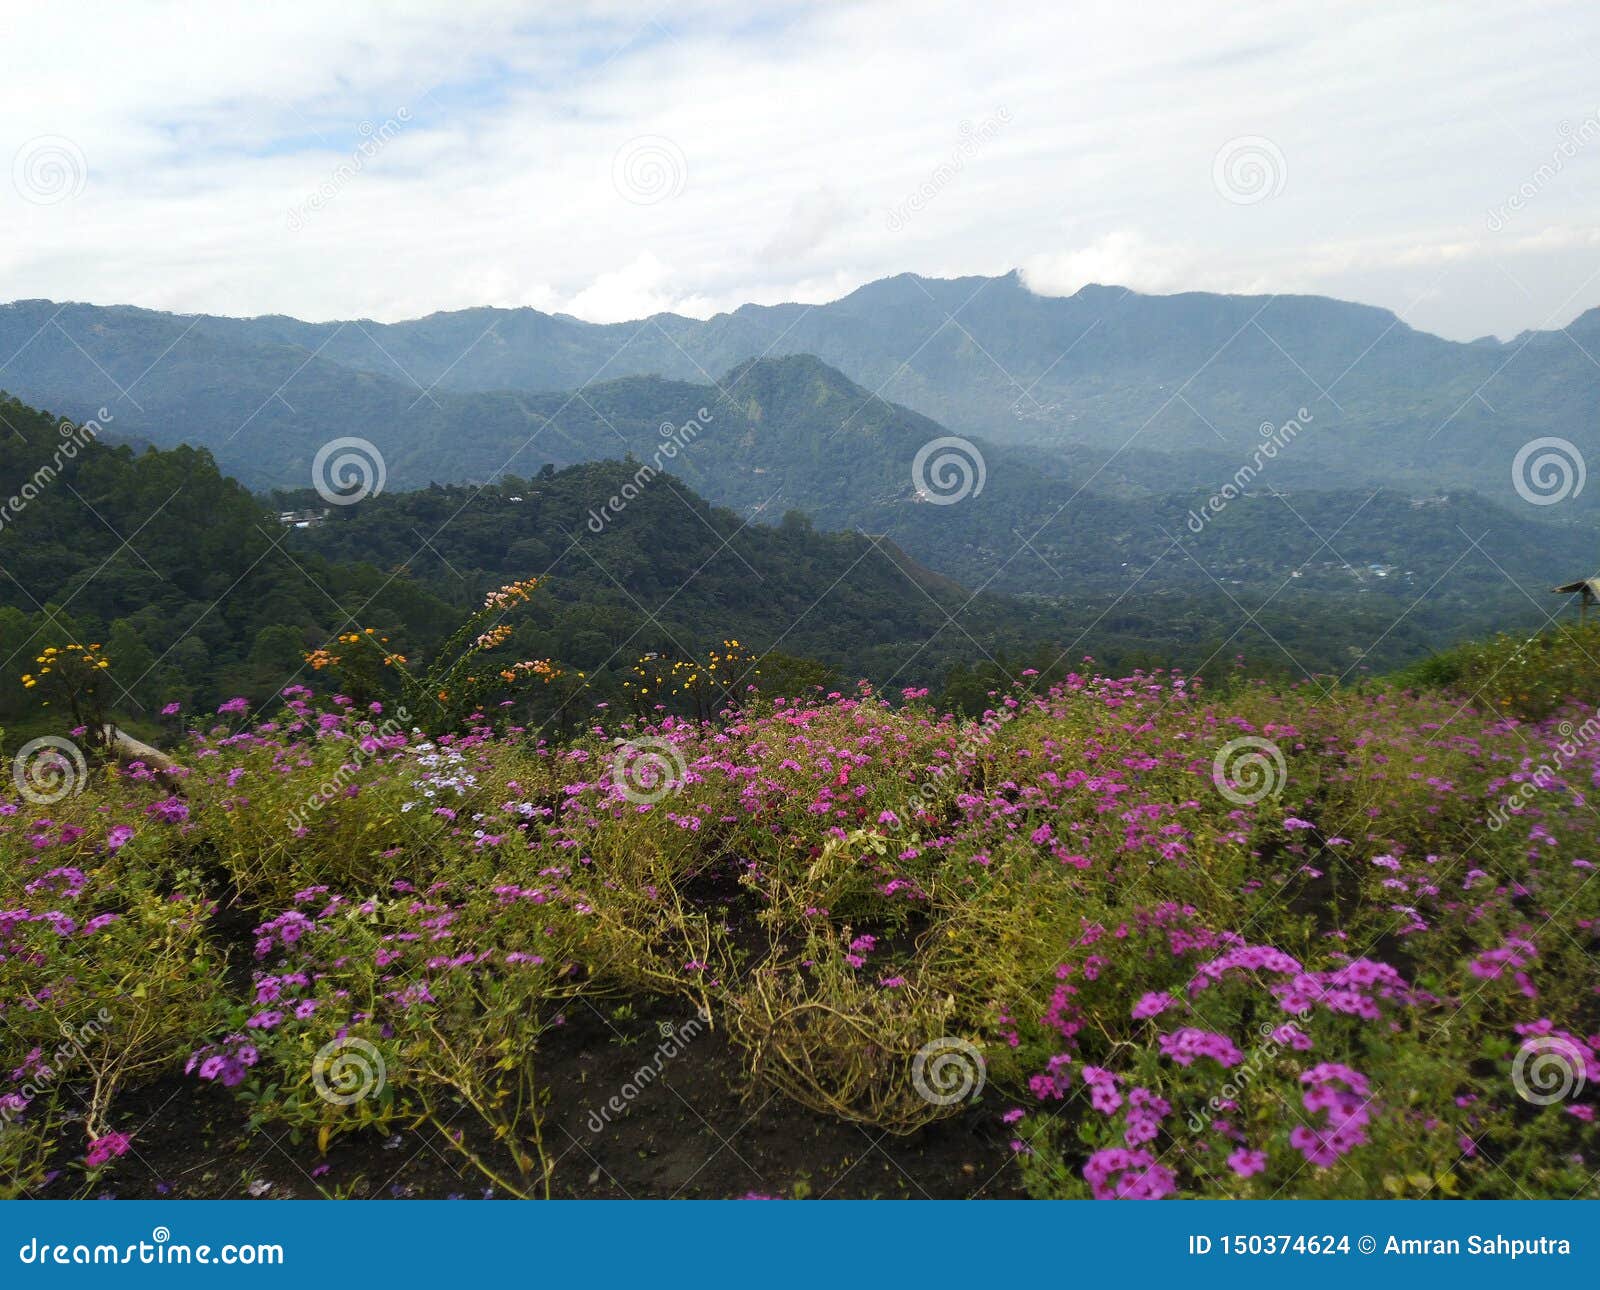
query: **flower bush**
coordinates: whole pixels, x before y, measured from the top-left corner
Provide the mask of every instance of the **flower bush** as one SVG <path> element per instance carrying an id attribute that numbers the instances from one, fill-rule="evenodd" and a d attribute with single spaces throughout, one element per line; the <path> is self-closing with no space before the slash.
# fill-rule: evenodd
<path id="1" fill-rule="evenodd" d="M 1600 777 L 1600 748 L 1570 736 L 1590 709 L 1521 717 L 1438 690 L 1244 687 L 1213 697 L 1179 674 L 1073 675 L 1044 691 L 1024 680 L 976 720 L 935 713 L 916 690 L 889 701 L 867 688 L 800 700 L 733 692 L 728 652 L 710 711 L 689 719 L 647 702 L 559 741 L 467 711 L 456 724 L 387 698 L 286 690 L 282 709 L 251 722 L 229 704 L 172 750 L 184 773 L 160 779 L 140 766 L 98 768 L 85 791 L 43 808 L 22 799 L 1 806 L 0 996 L 14 1106 L 28 1136 L 0 1133 L 21 1190 L 38 1186 L 70 1138 L 80 1169 L 110 1170 L 140 1143 L 118 1097 L 159 1071 L 235 1098 L 247 1123 L 327 1151 L 335 1138 L 427 1122 L 499 1190 L 547 1196 L 564 1168 L 546 1142 L 548 1036 L 585 1003 L 671 997 L 692 1006 L 742 1056 L 745 1092 L 776 1091 L 822 1112 L 901 1134 L 948 1116 L 978 1116 L 1011 1141 L 1017 1175 L 1036 1196 L 1595 1196 L 1595 1104 L 1600 1085 L 1600 897 L 1591 794 Z M 968 1097 L 929 1096 L 925 1067 L 937 1042 L 974 1055 Z M 99 1015 L 110 1018 L 59 1079 L 47 1078 L 61 1024 Z M 468 654 L 505 643 L 488 621 L 474 623 Z M 1239 745 L 1257 759 L 1247 784 L 1225 762 Z"/>

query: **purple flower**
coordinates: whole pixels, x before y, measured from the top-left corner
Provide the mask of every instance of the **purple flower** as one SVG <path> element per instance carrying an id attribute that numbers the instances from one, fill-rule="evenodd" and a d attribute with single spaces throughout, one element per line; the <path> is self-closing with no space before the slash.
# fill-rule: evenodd
<path id="1" fill-rule="evenodd" d="M 86 1165 L 90 1168 L 95 1168 L 105 1164 L 110 1160 L 124 1155 L 130 1148 L 130 1139 L 128 1135 L 120 1133 L 110 1133 L 95 1139 L 91 1142 L 85 1158 Z"/>
<path id="2" fill-rule="evenodd" d="M 1262 1151 L 1245 1149 L 1241 1147 L 1232 1152 L 1227 1158 L 1228 1166 L 1241 1178 L 1248 1178 L 1265 1170 L 1267 1162 L 1266 1154 Z"/>
<path id="3" fill-rule="evenodd" d="M 1160 1037 L 1158 1042 L 1164 1054 L 1180 1066 L 1190 1066 L 1197 1057 L 1210 1057 L 1225 1068 L 1234 1066 L 1243 1060 L 1243 1053 L 1224 1035 L 1191 1027 L 1185 1027 Z"/>
<path id="4" fill-rule="evenodd" d="M 1176 1192 L 1176 1179 L 1171 1170 L 1158 1164 L 1148 1151 L 1119 1148 L 1109 1148 L 1095 1153 L 1086 1163 L 1083 1172 L 1096 1199 L 1161 1199 Z"/>
<path id="5" fill-rule="evenodd" d="M 1131 1015 L 1133 1019 L 1138 1020 L 1154 1017 L 1174 1005 L 1176 1001 L 1171 995 L 1163 992 L 1150 992 L 1143 995 L 1133 1007 Z"/>

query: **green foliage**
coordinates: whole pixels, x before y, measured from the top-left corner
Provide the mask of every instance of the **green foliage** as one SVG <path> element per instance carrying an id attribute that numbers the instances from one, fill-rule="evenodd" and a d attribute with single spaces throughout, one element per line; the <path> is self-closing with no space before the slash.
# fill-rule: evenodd
<path id="1" fill-rule="evenodd" d="M 277 519 L 237 484 L 219 474 L 208 453 L 190 448 L 141 452 L 88 440 L 71 459 L 56 459 L 57 444 L 73 441 L 49 415 L 0 399 L 7 434 L 0 442 L 0 465 L 8 482 L 25 477 L 37 483 L 0 525 L 0 661 L 0 718 L 24 736 L 41 728 L 38 704 L 19 679 L 45 646 L 103 644 L 110 661 L 102 704 L 135 730 L 153 732 L 167 702 L 209 706 L 236 695 L 264 701 L 304 669 L 299 655 L 343 629 L 358 611 L 369 624 L 403 621 L 421 644 L 436 642 L 456 615 L 441 599 L 359 564 L 334 565 L 305 552 L 292 556 L 283 549 Z"/>
<path id="2" fill-rule="evenodd" d="M 1487 640 L 1464 643 L 1399 671 L 1395 679 L 1402 684 L 1451 688 L 1461 694 L 1465 702 L 1526 720 L 1541 720 L 1573 702 L 1600 707 L 1600 623 L 1582 626 L 1570 622 L 1525 638 L 1502 634 Z"/>

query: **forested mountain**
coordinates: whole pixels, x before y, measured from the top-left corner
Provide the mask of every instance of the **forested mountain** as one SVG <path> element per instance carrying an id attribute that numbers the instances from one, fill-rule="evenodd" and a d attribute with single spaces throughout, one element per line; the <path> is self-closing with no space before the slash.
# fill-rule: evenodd
<path id="1" fill-rule="evenodd" d="M 854 533 L 820 533 L 796 511 L 769 528 L 703 502 L 680 478 L 657 476 L 612 520 L 605 503 L 637 478 L 632 464 L 609 462 L 478 487 L 451 486 L 367 498 L 290 540 L 332 559 L 364 559 L 407 571 L 443 595 L 548 568 L 564 611 L 532 648 L 597 665 L 601 634 L 572 637 L 591 613 L 620 614 L 651 650 L 715 635 L 728 620 L 758 646 L 824 659 L 846 674 L 928 685 L 953 664 L 1000 656 L 1070 663 L 1088 653 L 1119 667 L 1168 664 L 1223 672 L 1242 654 L 1255 669 L 1297 675 L 1391 668 L 1470 635 L 1541 626 L 1563 603 L 1547 594 L 1554 570 L 1593 571 L 1593 546 L 1587 534 L 1519 520 L 1469 494 L 1422 502 L 1391 492 L 1260 495 L 1238 499 L 1197 535 L 1186 526 L 1182 498 L 1142 503 L 1080 498 L 1040 534 L 1012 533 L 1006 546 L 987 546 L 982 494 L 956 505 L 885 508 L 884 517 L 908 522 Z M 1050 594 L 1000 595 L 1008 580 L 1051 587 Z M 956 581 L 927 571 L 924 549 L 960 573 Z M 311 494 L 279 494 L 284 507 L 314 503 Z M 828 585 L 847 566 L 851 576 L 836 590 Z"/>
<path id="2" fill-rule="evenodd" d="M 591 674 L 585 704 L 619 696 L 617 679 L 645 652 L 684 657 L 731 638 L 763 653 L 774 652 L 773 683 L 810 684 L 867 677 L 904 686 L 937 684 L 954 663 L 1006 649 L 1044 648 L 1063 628 L 1056 612 L 991 595 L 975 599 L 880 539 L 818 532 L 798 514 L 776 529 L 751 525 L 695 496 L 683 483 L 663 476 L 595 532 L 586 525 L 593 508 L 631 485 L 635 468 L 615 462 L 582 466 L 482 492 L 463 487 L 378 496 L 350 508 L 326 508 L 327 521 L 298 530 L 218 471 L 207 451 L 188 448 L 140 451 L 97 443 L 94 434 L 8 399 L 0 404 L 0 475 L 14 489 L 0 524 L 0 723 L 9 729 L 38 715 L 20 680 L 47 646 L 100 643 L 111 658 L 115 707 L 136 723 L 153 723 L 165 704 L 210 706 L 239 694 L 258 702 L 308 673 L 303 655 L 343 631 L 371 627 L 420 660 L 486 591 L 510 580 L 538 576 L 545 588 L 519 625 L 515 646 Z M 940 639 L 955 614 L 965 626 Z"/>
<path id="3" fill-rule="evenodd" d="M 1092 654 L 1108 668 L 1173 665 L 1225 675 L 1243 654 L 1253 669 L 1297 675 L 1394 666 L 1476 630 L 1539 621 L 1544 608 L 1506 580 L 1584 553 L 1551 545 L 1502 571 L 1498 553 L 1534 541 L 1522 524 L 1469 497 L 1419 506 L 1397 495 L 1240 498 L 1200 534 L 1189 533 L 1173 499 L 1154 510 L 1104 499 L 1067 509 L 1065 526 L 1002 552 L 983 549 L 982 493 L 954 507 L 883 502 L 881 518 L 915 523 L 827 533 L 801 512 L 772 509 L 770 526 L 706 502 L 683 474 L 641 477 L 637 461 L 544 468 L 487 485 L 384 492 L 353 505 L 328 507 L 314 493 L 280 494 L 273 509 L 221 474 L 205 449 L 132 450 L 11 400 L 0 403 L 0 469 L 13 488 L 0 525 L 0 723 L 13 732 L 39 717 L 19 681 L 45 646 L 102 642 L 113 660 L 116 708 L 136 726 L 156 724 L 162 706 L 208 707 L 239 694 L 257 702 L 307 673 L 304 655 L 342 631 L 369 626 L 421 659 L 489 588 L 534 575 L 544 587 L 517 629 L 514 647 L 586 673 L 581 704 L 620 699 L 619 680 L 640 655 L 689 656 L 732 638 L 768 658 L 766 683 L 782 688 L 869 680 L 890 688 L 930 686 L 952 703 L 979 703 L 985 687 L 1027 666 L 1059 671 Z M 1019 598 L 927 568 L 918 545 L 943 543 L 956 567 L 1003 568 L 1026 559 L 1044 566 L 1054 594 Z M 894 437 L 881 404 L 862 414 L 860 434 Z M 875 481 L 838 480 L 873 518 Z M 1334 531 L 1348 509 L 1364 516 L 1362 535 Z M 284 526 L 279 510 L 312 510 L 307 527 Z M 1152 553 L 1142 516 L 1154 516 L 1165 547 Z M 1406 563 L 1372 570 L 1392 551 L 1411 551 Z M 1289 503 L 1306 523 L 1291 529 Z"/>
<path id="4" fill-rule="evenodd" d="M 285 553 L 278 519 L 236 482 L 221 475 L 207 452 L 186 447 L 138 453 L 125 446 L 109 447 L 13 400 L 0 398 L 0 476 L 9 495 L 0 530 L 0 723 L 8 728 L 39 705 L 25 699 L 19 679 L 48 645 L 102 643 L 115 662 L 112 676 L 118 710 L 148 720 L 169 701 L 213 703 L 223 696 L 268 694 L 300 671 L 303 651 L 342 627 L 354 611 L 385 628 L 403 622 L 421 639 L 435 639 L 456 619 L 454 608 L 406 579 L 389 580 L 367 565 L 327 562 L 310 552 Z"/>
<path id="5" fill-rule="evenodd" d="M 119 431 L 170 444 L 176 427 L 255 487 L 291 484 L 316 446 L 341 433 L 394 442 L 400 481 L 460 480 L 493 471 L 552 414 L 552 405 L 518 392 L 592 391 L 619 378 L 648 375 L 704 385 L 756 357 L 813 354 L 881 396 L 931 417 L 955 433 L 1067 452 L 1115 453 L 1122 474 L 1209 474 L 1253 448 L 1262 422 L 1281 423 L 1305 407 L 1314 425 L 1279 465 L 1280 486 L 1389 486 L 1416 493 L 1468 487 L 1512 504 L 1511 463 L 1521 445 L 1545 434 L 1593 444 L 1590 414 L 1600 390 L 1600 311 L 1590 311 L 1561 329 L 1462 345 L 1416 331 L 1385 310 L 1317 297 L 1146 296 L 1113 287 L 1087 287 L 1067 298 L 1036 295 L 1017 276 L 939 280 L 906 275 L 874 282 L 828 305 L 747 306 L 702 322 L 666 314 L 626 324 L 598 325 L 533 310 L 473 309 L 394 324 L 188 317 L 130 308 L 24 301 L 0 308 L 0 381 L 24 398 L 81 416 L 114 404 Z M 1573 508 L 1594 506 L 1594 492 L 1574 496 Z M 602 454 L 598 443 L 579 438 L 590 459 Z"/>

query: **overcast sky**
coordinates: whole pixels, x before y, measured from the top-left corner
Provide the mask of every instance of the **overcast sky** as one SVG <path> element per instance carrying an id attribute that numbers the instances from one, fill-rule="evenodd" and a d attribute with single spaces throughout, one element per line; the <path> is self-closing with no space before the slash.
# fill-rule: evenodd
<path id="1" fill-rule="evenodd" d="M 589 4 L 358 3 L 40 4 L 0 0 L 0 166 L 0 299 L 44 297 L 238 315 L 397 319 L 480 304 L 529 305 L 608 322 L 666 309 L 701 316 L 748 301 L 827 300 L 892 272 L 947 276 L 1022 269 L 1036 291 L 1064 295 L 1093 280 L 1148 291 L 1317 292 L 1390 307 L 1417 327 L 1460 339 L 1563 324 L 1600 300 L 1600 3 L 1117 3 Z"/>

